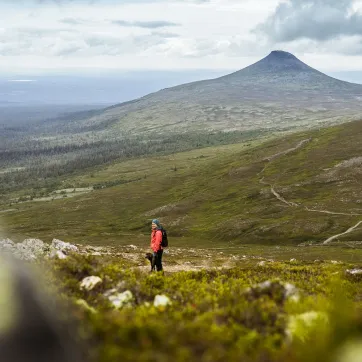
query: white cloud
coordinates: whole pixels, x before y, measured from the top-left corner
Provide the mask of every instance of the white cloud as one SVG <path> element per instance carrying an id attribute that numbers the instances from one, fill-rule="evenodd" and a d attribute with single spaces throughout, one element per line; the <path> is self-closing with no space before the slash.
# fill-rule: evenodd
<path id="1" fill-rule="evenodd" d="M 321 46 L 316 39 L 297 39 L 287 42 L 284 38 L 276 39 L 252 31 L 260 24 L 271 18 L 277 9 L 280 0 L 212 0 L 208 1 L 160 0 L 150 1 L 144 0 L 122 1 L 111 0 L 97 1 L 69 1 L 42 2 L 35 2 L 22 7 L 17 3 L 0 4 L 2 19 L 0 31 L 0 66 L 10 70 L 49 69 L 95 68 L 148 69 L 186 69 L 199 68 L 239 69 L 257 60 L 275 48 L 281 48 L 295 53 L 304 60 L 312 59 L 316 67 L 324 69 L 347 69 L 355 69 L 361 60 L 355 55 L 362 54 L 362 45 L 358 37 L 350 36 L 342 42 L 337 39 L 329 39 Z M 337 52 L 340 61 L 323 63 L 326 56 L 334 56 Z M 353 3 L 354 10 L 358 9 L 358 3 Z M 315 0 L 315 2 L 324 2 L 328 0 Z"/>
<path id="2" fill-rule="evenodd" d="M 23 83 L 34 82 L 37 80 L 25 79 L 15 79 L 11 80 L 8 80 L 8 82 L 18 82 Z"/>

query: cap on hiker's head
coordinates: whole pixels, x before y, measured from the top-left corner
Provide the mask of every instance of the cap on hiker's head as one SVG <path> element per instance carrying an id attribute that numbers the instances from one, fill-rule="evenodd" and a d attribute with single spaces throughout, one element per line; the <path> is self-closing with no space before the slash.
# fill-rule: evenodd
<path id="1" fill-rule="evenodd" d="M 158 228 L 161 227 L 160 222 L 158 219 L 153 219 L 152 222 L 153 224 L 157 225 Z"/>

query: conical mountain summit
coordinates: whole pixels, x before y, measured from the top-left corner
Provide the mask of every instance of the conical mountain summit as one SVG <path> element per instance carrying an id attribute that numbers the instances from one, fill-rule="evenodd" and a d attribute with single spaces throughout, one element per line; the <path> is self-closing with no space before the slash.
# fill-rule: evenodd
<path id="1" fill-rule="evenodd" d="M 310 127 L 357 119 L 362 113 L 362 85 L 349 83 L 332 78 L 309 66 L 290 53 L 283 51 L 272 51 L 269 55 L 257 62 L 243 69 L 219 78 L 191 83 L 165 89 L 133 101 L 113 106 L 105 110 L 96 116 L 80 121 L 85 127 L 94 126 L 105 134 L 110 123 L 112 135 L 128 133 L 136 134 L 193 132 L 241 130 L 245 132 L 259 130 L 281 131 L 286 129 Z"/>

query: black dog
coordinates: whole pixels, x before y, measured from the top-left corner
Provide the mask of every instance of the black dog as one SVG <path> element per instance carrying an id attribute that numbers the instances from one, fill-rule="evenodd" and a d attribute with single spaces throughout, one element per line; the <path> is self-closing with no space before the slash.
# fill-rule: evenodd
<path id="1" fill-rule="evenodd" d="M 146 253 L 146 254 L 145 258 L 149 260 L 151 265 L 151 272 L 155 270 L 156 270 L 156 260 L 155 256 L 151 253 Z"/>

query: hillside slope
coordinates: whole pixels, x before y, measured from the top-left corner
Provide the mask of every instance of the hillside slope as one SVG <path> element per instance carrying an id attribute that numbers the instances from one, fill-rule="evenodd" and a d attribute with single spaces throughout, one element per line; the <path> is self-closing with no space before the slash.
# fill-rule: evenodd
<path id="1" fill-rule="evenodd" d="M 121 134 L 141 134 L 149 132 L 165 133 L 185 131 L 236 130 L 273 129 L 274 130 L 313 126 L 359 117 L 361 111 L 362 85 L 349 83 L 332 78 L 308 66 L 291 54 L 283 51 L 273 51 L 270 55 L 249 67 L 228 75 L 215 79 L 195 82 L 165 89 L 136 100 L 111 107 L 92 117 L 87 117 L 73 124 L 78 130 L 85 129 L 89 130 L 96 129 Z"/>
<path id="2" fill-rule="evenodd" d="M 362 179 L 362 120 L 325 129 L 299 133 L 258 145 L 241 144 L 190 151 L 169 156 L 142 158 L 95 169 L 90 173 L 64 180 L 65 187 L 75 187 L 81 185 L 97 186 L 95 191 L 78 196 L 51 201 L 8 205 L 10 211 L 2 213 L 4 233 L 10 237 L 37 237 L 47 240 L 57 237 L 73 242 L 102 244 L 143 243 L 148 232 L 150 220 L 155 217 L 159 217 L 169 230 L 174 242 L 183 245 L 190 242 L 194 245 L 224 245 L 229 242 L 236 244 L 260 243 L 264 244 L 299 243 L 308 241 L 323 242 L 350 229 L 348 233 L 332 239 L 331 243 L 340 240 L 362 241 L 362 192 L 360 187 Z"/>

